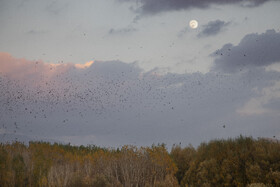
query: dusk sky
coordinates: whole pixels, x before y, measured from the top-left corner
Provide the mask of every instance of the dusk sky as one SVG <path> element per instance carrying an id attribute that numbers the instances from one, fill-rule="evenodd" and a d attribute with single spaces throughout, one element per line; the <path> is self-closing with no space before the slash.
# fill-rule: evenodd
<path id="1" fill-rule="evenodd" d="M 168 147 L 177 144 L 198 146 L 201 142 L 216 139 L 234 137 L 241 135 L 280 139 L 280 1 L 276 0 L 110 0 L 84 0 L 80 1 L 70 0 L 0 0 L 0 141 L 17 140 L 21 141 L 38 140 L 55 141 L 80 145 L 92 144 L 109 147 L 116 147 L 129 144 L 143 146 L 160 143 L 166 143 Z M 191 20 L 197 20 L 198 28 L 192 28 L 188 25 Z"/>

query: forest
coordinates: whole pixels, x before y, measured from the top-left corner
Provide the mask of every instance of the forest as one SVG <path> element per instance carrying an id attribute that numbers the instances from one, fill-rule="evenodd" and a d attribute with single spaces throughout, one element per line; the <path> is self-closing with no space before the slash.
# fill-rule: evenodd
<path id="1" fill-rule="evenodd" d="M 65 187 L 72 186 L 85 187 L 180 187 L 203 186 L 201 187 L 222 186 L 237 186 L 260 187 L 280 186 L 280 142 L 275 139 L 267 139 L 263 138 L 255 139 L 251 137 L 238 136 L 237 138 L 224 140 L 213 140 L 206 143 L 202 143 L 196 148 L 190 145 L 185 148 L 175 144 L 169 152 L 164 144 L 154 145 L 147 147 L 125 146 L 116 149 L 112 148 L 104 148 L 92 145 L 84 146 L 73 146 L 69 144 L 62 144 L 56 143 L 52 144 L 45 142 L 29 142 L 29 145 L 18 142 L 0 144 L 0 186 L 5 187 L 16 186 Z"/>

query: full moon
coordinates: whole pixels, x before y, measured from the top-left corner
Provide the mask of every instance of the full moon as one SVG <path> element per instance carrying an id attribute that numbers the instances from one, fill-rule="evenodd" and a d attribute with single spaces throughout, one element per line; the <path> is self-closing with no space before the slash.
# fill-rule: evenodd
<path id="1" fill-rule="evenodd" d="M 198 22 L 196 20 L 192 20 L 189 22 L 189 26 L 193 29 L 196 29 L 198 26 Z"/>

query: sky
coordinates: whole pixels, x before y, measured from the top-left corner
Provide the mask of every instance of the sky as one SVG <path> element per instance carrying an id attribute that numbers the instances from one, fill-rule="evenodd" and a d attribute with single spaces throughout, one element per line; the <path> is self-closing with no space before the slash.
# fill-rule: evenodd
<path id="1" fill-rule="evenodd" d="M 197 146 L 202 142 L 214 139 L 233 138 L 240 135 L 280 139 L 280 1 L 274 0 L 199 0 L 195 1 L 189 0 L 84 0 L 80 1 L 70 0 L 0 0 L 0 142 L 15 140 L 21 141 L 38 140 L 68 143 L 75 145 L 85 145 L 92 144 L 108 147 L 118 147 L 124 145 L 148 146 L 153 144 L 164 143 L 169 147 L 176 144 Z M 189 23 L 193 19 L 198 21 L 198 27 L 194 29 L 190 28 Z"/>

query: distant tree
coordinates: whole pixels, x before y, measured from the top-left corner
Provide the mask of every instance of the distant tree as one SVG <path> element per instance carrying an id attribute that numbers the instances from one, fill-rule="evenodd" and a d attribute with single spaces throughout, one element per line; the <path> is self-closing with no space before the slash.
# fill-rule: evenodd
<path id="1" fill-rule="evenodd" d="M 262 139 L 257 140 L 247 137 L 241 136 L 235 139 L 223 140 L 215 140 L 208 143 L 202 143 L 195 152 L 194 159 L 190 162 L 188 170 L 186 171 L 183 179 L 181 182 L 181 186 L 194 186 L 198 185 L 202 186 L 206 185 L 215 186 L 245 186 L 249 184 L 260 184 L 262 183 L 266 185 L 279 186 L 280 172 L 280 165 L 279 161 L 280 155 L 280 143 Z"/>
<path id="2" fill-rule="evenodd" d="M 191 162 L 194 158 L 194 156 L 196 152 L 196 150 L 191 146 L 185 148 L 181 148 L 181 146 L 177 145 L 176 145 L 172 147 L 170 155 L 173 160 L 178 168 L 178 170 L 175 175 L 179 183 L 180 184 L 186 172 L 190 167 Z"/>
<path id="3" fill-rule="evenodd" d="M 26 169 L 25 164 L 23 160 L 23 157 L 20 155 L 15 155 L 12 160 L 12 168 L 14 172 L 14 178 L 15 186 L 26 186 L 27 184 L 26 173 Z"/>
<path id="4" fill-rule="evenodd" d="M 170 187 L 187 186 L 247 186 L 251 187 L 255 186 L 263 187 L 280 186 L 280 143 L 269 139 L 262 139 L 254 140 L 253 138 L 240 136 L 239 138 L 224 140 L 214 140 L 207 143 L 201 143 L 199 147 L 195 149 L 191 146 L 184 148 L 178 146 L 174 146 L 169 154 L 164 144 L 147 147 L 124 146 L 119 149 L 108 149 L 95 146 L 72 146 L 69 144 L 53 144 L 42 142 L 30 142 L 28 146 L 19 142 L 15 142 L 11 144 L 0 144 L 0 187 L 21 186 L 37 186 L 41 187 L 66 186 L 71 186 L 88 187 L 92 186 L 137 187 Z"/>

